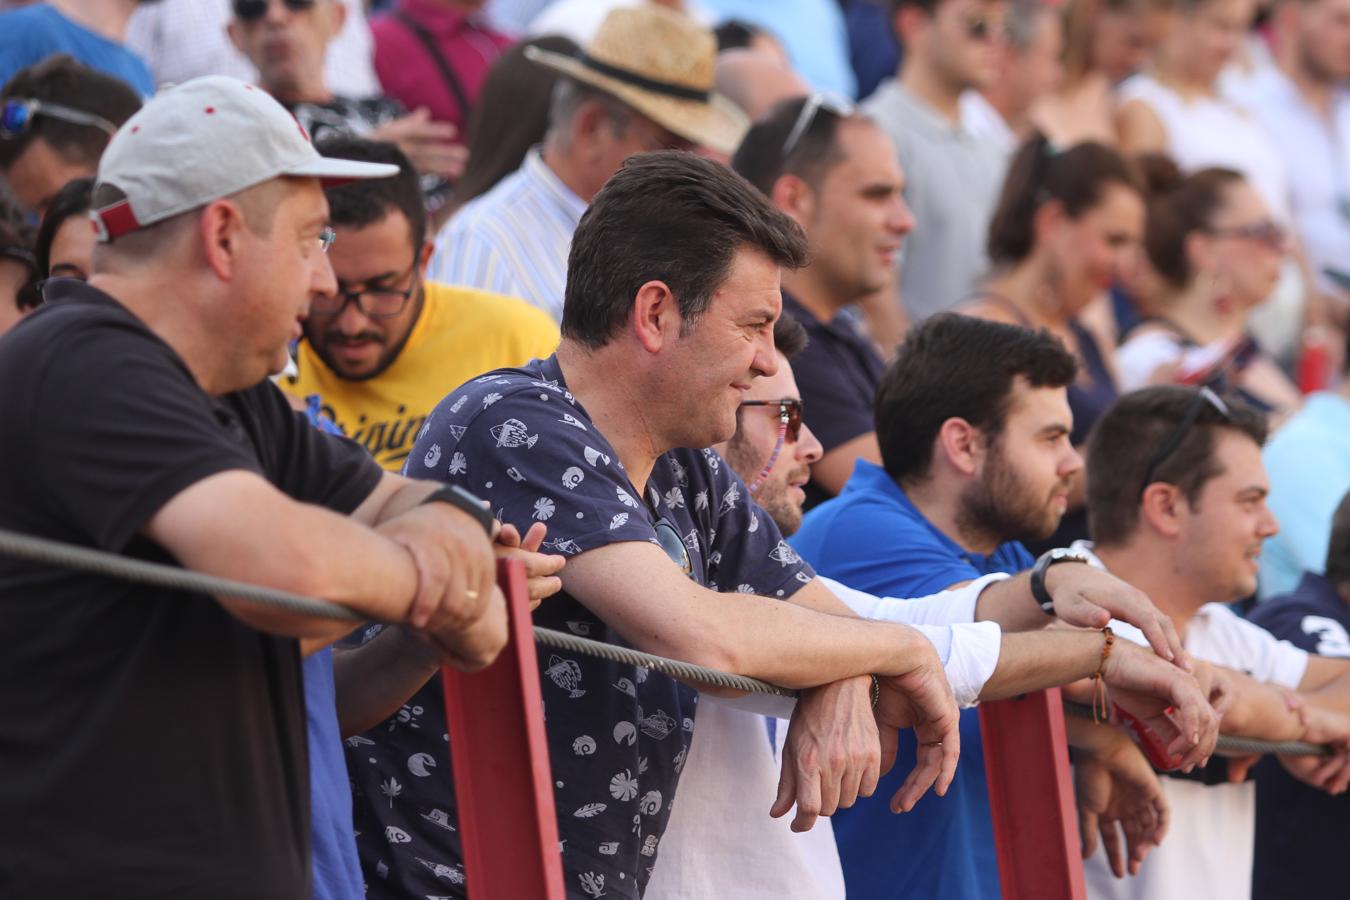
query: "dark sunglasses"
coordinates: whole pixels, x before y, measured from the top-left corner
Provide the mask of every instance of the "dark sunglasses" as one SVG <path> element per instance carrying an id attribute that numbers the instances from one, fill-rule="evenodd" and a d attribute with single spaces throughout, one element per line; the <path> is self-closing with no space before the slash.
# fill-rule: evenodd
<path id="1" fill-rule="evenodd" d="M 117 130 L 117 126 L 103 117 L 64 105 L 33 99 L 13 99 L 5 101 L 0 110 L 0 138 L 9 139 L 16 138 L 32 127 L 33 118 L 39 115 L 73 124 L 98 128 L 111 137 Z"/>
<path id="2" fill-rule="evenodd" d="M 855 113 L 856 107 L 851 101 L 841 96 L 828 92 L 817 91 L 811 94 L 804 103 L 783 145 L 781 156 L 785 160 L 795 150 L 822 108 L 840 118 L 848 118 Z"/>
<path id="3" fill-rule="evenodd" d="M 970 39 L 978 41 L 986 41 L 995 36 L 995 27 L 985 16 L 975 16 L 966 20 L 964 24 L 965 32 Z"/>
<path id="4" fill-rule="evenodd" d="M 687 577 L 694 578 L 692 561 L 687 547 L 672 522 L 664 516 L 657 520 L 654 526 L 657 542 L 675 564 L 680 567 Z"/>
<path id="5" fill-rule="evenodd" d="M 270 0 L 233 0 L 232 6 L 235 17 L 242 21 L 251 22 L 260 20 L 266 15 Z M 315 4 L 316 0 L 282 0 L 286 8 L 294 13 L 311 9 Z"/>
<path id="6" fill-rule="evenodd" d="M 1209 234 L 1219 237 L 1228 237 L 1255 241 L 1280 251 L 1286 246 L 1287 238 L 1287 232 L 1283 227 L 1268 219 L 1263 221 L 1241 226 L 1208 229 Z"/>
<path id="7" fill-rule="evenodd" d="M 745 401 L 740 404 L 741 407 L 777 407 L 779 422 L 784 429 L 784 439 L 788 442 L 795 442 L 799 439 L 803 418 L 803 401 L 792 398 L 785 398 L 777 400 Z"/>
<path id="8" fill-rule="evenodd" d="M 1218 412 L 1225 421 L 1231 421 L 1233 415 L 1227 404 L 1210 387 L 1201 387 L 1191 405 L 1167 440 L 1160 445 L 1158 451 L 1151 457 L 1139 490 L 1141 500 L 1148 486 L 1153 483 L 1155 473 L 1159 466 L 1175 453 L 1191 429 L 1208 406 Z"/>

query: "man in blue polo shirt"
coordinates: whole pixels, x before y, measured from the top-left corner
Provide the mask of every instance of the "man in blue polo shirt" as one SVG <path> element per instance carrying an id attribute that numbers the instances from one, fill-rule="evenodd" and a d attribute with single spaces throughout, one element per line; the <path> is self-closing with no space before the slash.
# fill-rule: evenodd
<path id="1" fill-rule="evenodd" d="M 1252 893 L 1253 900 L 1337 895 L 1345 890 L 1344 868 L 1334 862 L 1350 840 L 1350 797 L 1329 795 L 1293 778 L 1275 757 L 1267 757 L 1256 768 L 1257 810 Z M 1340 501 L 1332 520 L 1324 575 L 1306 571 L 1293 593 L 1261 603 L 1251 615 L 1251 621 L 1299 648 L 1324 657 L 1350 658 L 1350 493 Z"/>
<path id="2" fill-rule="evenodd" d="M 934 317 L 911 332 L 877 390 L 877 436 L 885 468 L 860 460 L 841 495 L 810 512 L 792 544 L 820 574 L 882 596 L 920 596 L 962 584 L 992 572 L 1018 572 L 1034 562 L 1019 540 L 1049 536 L 1065 511 L 1070 479 L 1083 463 L 1067 439 L 1072 424 L 1065 389 L 1075 376 L 1076 363 L 1059 341 L 1043 333 L 947 314 Z M 836 814 L 834 824 L 849 894 L 868 898 L 937 897 L 965 900 L 999 897 L 1000 888 L 977 714 L 962 713 L 963 760 L 947 797 L 921 801 L 909 815 L 897 819 L 872 797 Z M 1001 623 L 1011 631 L 1040 627 L 1051 619 L 1032 607 Z M 914 755 L 915 745 L 902 739 L 897 771 Z M 876 797 L 886 796 L 884 777 Z"/>

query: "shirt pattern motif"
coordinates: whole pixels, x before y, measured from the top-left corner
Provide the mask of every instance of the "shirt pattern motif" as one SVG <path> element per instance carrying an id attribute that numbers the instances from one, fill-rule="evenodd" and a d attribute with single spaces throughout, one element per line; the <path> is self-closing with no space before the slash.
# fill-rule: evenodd
<path id="1" fill-rule="evenodd" d="M 536 520 L 548 523 L 545 550 L 571 556 L 616 542 L 657 541 L 658 529 L 669 529 L 681 539 L 693 579 L 712 589 L 786 598 L 814 577 L 811 570 L 786 543 L 768 515 L 750 501 L 744 483 L 713 450 L 673 450 L 657 460 L 645 496 L 632 486 L 616 452 L 567 388 L 555 357 L 517 369 L 496 370 L 459 387 L 435 409 L 405 465 L 405 475 L 456 483 L 489 500 L 498 518 L 523 530 Z M 695 723 L 697 692 L 659 673 L 540 647 L 539 664 L 568 896 L 584 898 L 640 898 L 655 862 Z M 349 739 L 359 845 L 371 896 L 461 896 L 464 877 L 456 833 L 453 791 L 443 768 L 448 759 L 439 682 L 434 679 L 398 715 L 364 735 Z M 536 624 L 622 645 L 622 638 L 572 596 L 561 594 L 547 600 L 534 615 Z"/>

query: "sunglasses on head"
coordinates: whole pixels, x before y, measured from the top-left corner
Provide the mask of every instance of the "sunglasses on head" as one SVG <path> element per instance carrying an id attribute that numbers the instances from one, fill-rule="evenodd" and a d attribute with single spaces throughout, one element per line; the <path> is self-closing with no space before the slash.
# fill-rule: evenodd
<path id="1" fill-rule="evenodd" d="M 9 99 L 0 108 L 0 138 L 11 139 L 19 136 L 32 127 L 34 117 L 39 115 L 73 124 L 98 128 L 111 137 L 117 130 L 117 126 L 103 117 L 64 105 L 35 99 Z"/>
<path id="2" fill-rule="evenodd" d="M 800 399 L 784 398 L 776 400 L 745 401 L 740 404 L 741 407 L 773 407 L 777 409 L 779 421 L 784 430 L 784 439 L 789 442 L 795 442 L 799 439 L 802 423 L 803 403 Z"/>
<path id="3" fill-rule="evenodd" d="M 824 109 L 840 118 L 848 118 L 855 113 L 856 107 L 851 101 L 841 96 L 828 92 L 817 91 L 811 94 L 804 103 L 783 145 L 781 156 L 785 159 L 793 153 L 812 124 L 820 110 Z"/>
<path id="4" fill-rule="evenodd" d="M 260 20 L 266 15 L 270 0 L 233 0 L 232 6 L 235 17 L 242 21 L 250 22 Z M 292 12 L 298 12 L 310 9 L 315 5 L 316 0 L 282 0 L 285 7 Z"/>
<path id="5" fill-rule="evenodd" d="M 1221 397 L 1208 387 L 1201 387 L 1191 405 L 1167 440 L 1160 445 L 1158 450 L 1149 461 L 1139 492 L 1141 499 L 1149 485 L 1153 483 L 1155 473 L 1160 465 L 1176 452 L 1193 426 L 1207 407 L 1216 411 L 1224 421 L 1231 421 L 1232 415 L 1231 410 Z"/>

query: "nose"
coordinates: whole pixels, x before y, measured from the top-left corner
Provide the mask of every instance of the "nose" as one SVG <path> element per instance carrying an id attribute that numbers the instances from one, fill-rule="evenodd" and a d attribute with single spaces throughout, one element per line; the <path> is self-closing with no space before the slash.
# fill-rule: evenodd
<path id="1" fill-rule="evenodd" d="M 915 217 L 905 201 L 902 194 L 897 191 L 888 221 L 888 225 L 893 232 L 898 235 L 905 235 L 913 231 L 916 223 Z"/>
<path id="2" fill-rule="evenodd" d="M 1084 462 L 1082 457 L 1069 441 L 1066 436 L 1064 443 L 1067 451 L 1061 461 L 1059 469 L 1059 474 L 1064 478 L 1082 471 L 1084 467 Z"/>
<path id="3" fill-rule="evenodd" d="M 823 456 L 823 447 L 814 434 L 804 422 L 801 427 L 795 449 L 796 459 L 811 465 L 819 461 Z"/>
<path id="4" fill-rule="evenodd" d="M 1263 539 L 1275 536 L 1280 530 L 1278 519 L 1270 508 L 1263 501 L 1262 506 L 1262 515 L 1258 525 L 1258 534 Z"/>
<path id="5" fill-rule="evenodd" d="M 337 280 L 330 261 L 327 255 L 322 253 L 317 253 L 312 255 L 310 291 L 311 296 L 316 295 L 330 296 L 336 293 L 338 289 Z"/>
<path id="6" fill-rule="evenodd" d="M 755 355 L 751 365 L 752 372 L 758 377 L 772 377 L 778 372 L 778 355 L 773 342 L 772 329 L 765 329 L 766 333 L 755 340 Z"/>

